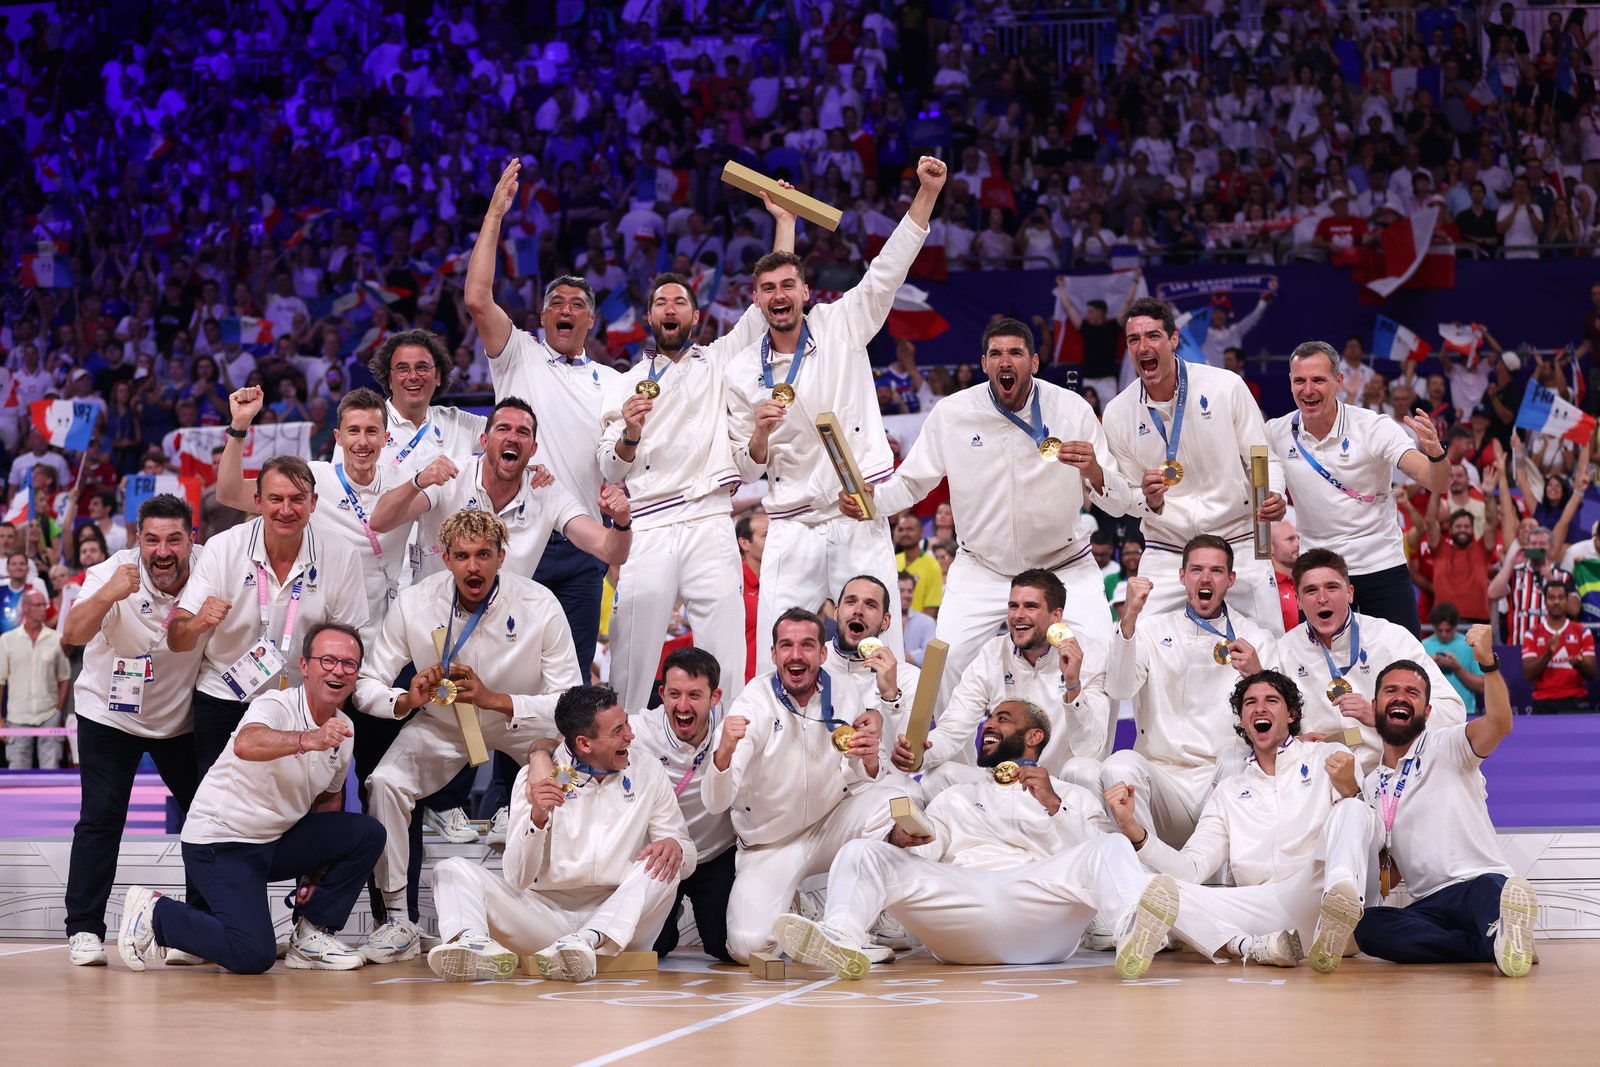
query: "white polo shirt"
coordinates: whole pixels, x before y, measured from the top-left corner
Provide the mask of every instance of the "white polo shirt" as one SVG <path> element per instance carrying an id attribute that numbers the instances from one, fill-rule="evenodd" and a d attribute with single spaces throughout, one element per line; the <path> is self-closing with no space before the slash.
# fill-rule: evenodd
<path id="1" fill-rule="evenodd" d="M 518 493 L 497 514 L 507 527 L 508 539 L 502 572 L 532 578 L 552 532 L 563 532 L 569 522 L 587 513 L 582 505 L 560 482 L 538 489 L 531 488 L 532 474 L 525 470 Z M 463 509 L 494 510 L 488 492 L 483 488 L 482 469 L 485 457 L 480 456 L 467 463 L 451 481 L 424 490 L 430 508 L 416 520 L 421 553 L 420 576 L 431 576 L 445 571 L 438 530 L 447 518 Z"/>
<path id="2" fill-rule="evenodd" d="M 831 745 L 831 727 L 825 725 L 821 685 L 807 704 L 790 711 L 774 692 L 772 671 L 752 679 L 733 702 L 714 732 L 713 753 L 719 743 L 727 717 L 742 716 L 750 721 L 744 737 L 738 741 L 727 770 L 721 772 L 712 761 L 702 773 L 701 786 L 705 807 L 712 812 L 732 811 L 732 824 L 742 847 L 782 844 L 818 823 L 832 811 L 854 787 L 870 781 L 861 761 L 841 754 Z M 832 718 L 851 724 L 865 710 L 856 686 L 831 685 Z M 886 765 L 880 762 L 880 777 Z"/>
<path id="3" fill-rule="evenodd" d="M 410 530 L 409 524 L 381 534 L 374 533 L 378 549 L 376 553 L 362 517 L 369 522 L 383 493 L 403 483 L 407 476 L 391 465 L 378 464 L 372 483 L 367 486 L 358 485 L 346 469 L 344 474 L 350 485 L 347 490 L 334 463 L 315 461 L 311 465 L 318 502 L 311 521 L 326 530 L 330 538 L 344 542 L 361 562 L 361 571 L 368 610 L 368 623 L 362 630 L 363 643 L 370 647 L 392 598 L 411 569 L 407 545 Z"/>
<path id="4" fill-rule="evenodd" d="M 1202 882 L 1228 862 L 1233 884 L 1243 886 L 1285 881 L 1312 866 L 1323 826 L 1336 803 L 1342 800 L 1325 767 L 1328 756 L 1349 750 L 1339 744 L 1305 742 L 1291 736 L 1277 752 L 1274 775 L 1264 773 L 1252 752 L 1243 771 L 1220 781 L 1202 810 L 1197 826 L 1180 852 L 1151 833 L 1139 850 L 1140 859 L 1153 870 L 1190 882 Z"/>
<path id="5" fill-rule="evenodd" d="M 448 456 L 459 464 L 479 452 L 479 438 L 486 432 L 487 418 L 449 406 L 431 405 L 424 423 L 419 425 L 403 417 L 391 400 L 385 400 L 387 437 L 379 459 L 379 467 L 391 467 L 405 478 L 411 477 L 441 455 Z M 342 446 L 335 446 L 331 462 L 344 463 Z"/>
<path id="6" fill-rule="evenodd" d="M 1230 696 L 1243 675 L 1230 664 L 1218 664 L 1212 652 L 1220 638 L 1200 628 L 1181 610 L 1139 616 L 1132 639 L 1124 639 L 1120 626 L 1114 628 L 1105 685 L 1111 700 L 1132 700 L 1136 727 L 1134 750 L 1162 768 L 1192 791 L 1209 789 L 1219 759 L 1245 747 L 1233 728 L 1237 720 L 1231 711 Z M 1230 619 L 1235 636 L 1254 646 L 1263 669 L 1277 669 L 1280 663 L 1279 641 L 1244 616 L 1227 613 L 1227 620 L 1220 616 L 1210 624 L 1226 635 Z"/>
<path id="7" fill-rule="evenodd" d="M 192 731 L 191 703 L 197 674 L 204 656 L 204 642 L 186 653 L 171 652 L 166 643 L 166 622 L 178 600 L 152 587 L 142 566 L 139 588 L 107 610 L 100 629 L 84 648 L 82 668 L 73 688 L 76 715 L 145 738 L 170 738 Z M 135 713 L 109 711 L 110 675 L 117 661 L 150 656 L 140 709 Z M 87 571 L 78 602 L 99 592 L 122 564 L 140 564 L 138 548 L 124 549 Z M 206 548 L 196 544 L 192 549 L 190 567 L 197 566 Z"/>
<path id="8" fill-rule="evenodd" d="M 1185 363 L 1188 379 L 1185 410 L 1176 457 L 1184 471 L 1181 481 L 1167 489 L 1160 513 L 1151 512 L 1140 488 L 1145 471 L 1160 468 L 1166 460 L 1167 444 L 1148 409 L 1155 408 L 1169 437 L 1173 432 L 1177 395 L 1164 402 L 1151 402 L 1141 381 L 1118 395 L 1105 406 L 1103 423 L 1109 449 L 1132 488 L 1129 515 L 1140 517 L 1146 543 L 1179 552 L 1191 537 L 1207 532 L 1231 541 L 1253 536 L 1254 512 L 1250 472 L 1250 447 L 1267 445 L 1266 424 L 1243 379 L 1233 373 L 1202 364 Z M 1283 467 L 1277 456 L 1268 454 L 1268 484 L 1272 492 L 1283 493 Z"/>
<path id="9" fill-rule="evenodd" d="M 1481 767 L 1483 760 L 1473 750 L 1464 724 L 1435 727 L 1430 715 L 1429 729 L 1419 736 L 1395 769 L 1380 766 L 1366 777 L 1363 790 L 1374 813 L 1380 842 L 1386 842 L 1413 899 L 1420 899 L 1448 886 L 1486 874 L 1515 875 L 1507 863 L 1486 805 Z M 1392 832 L 1384 831 L 1384 802 L 1392 799 L 1407 758 L 1415 758 L 1395 806 Z"/>
<path id="10" fill-rule="evenodd" d="M 700 790 L 700 779 L 709 766 L 713 751 L 712 742 L 722 716 L 720 708 L 713 709 L 711 726 L 700 746 L 691 746 L 681 741 L 671 729 L 665 708 L 657 707 L 630 716 L 630 724 L 635 734 L 632 762 L 643 763 L 652 759 L 658 761 L 671 786 L 698 854 L 702 860 L 715 858 L 736 842 L 729 812 L 713 813 L 707 810 Z"/>
<path id="11" fill-rule="evenodd" d="M 617 371 L 582 357 L 571 363 L 523 329 L 513 329 L 504 350 L 488 360 L 497 401 L 516 396 L 532 406 L 537 420 L 536 439 L 540 446 L 535 460 L 548 464 L 559 483 L 574 494 L 591 518 L 599 520 L 598 497 L 603 483 L 596 453 L 600 437 L 602 399 L 606 386 L 620 377 Z"/>
<path id="12" fill-rule="evenodd" d="M 553 713 L 557 699 L 567 689 L 583 683 L 565 614 L 553 594 L 533 580 L 501 571 L 497 588 L 455 660 L 473 668 L 488 688 L 513 696 L 512 729 L 529 729 L 529 738 L 555 736 Z M 454 606 L 455 577 L 446 571 L 428 577 L 400 592 L 363 661 L 354 692 L 357 710 L 381 718 L 395 718 L 395 701 L 404 691 L 390 685 L 408 663 L 423 671 L 441 661 L 434 642 L 434 631 L 447 628 L 452 643 L 459 639 L 471 616 Z M 419 710 L 454 725 L 454 710 L 429 703 Z M 479 710 L 484 723 L 505 723 L 501 713 Z"/>
<path id="13" fill-rule="evenodd" d="M 1002 785 L 990 779 L 961 783 L 940 792 L 924 812 L 934 831 L 935 842 L 912 849 L 920 855 L 957 866 L 985 870 L 1005 870 L 1041 860 L 1117 830 L 1105 813 L 1102 801 L 1084 788 L 1051 778 L 1050 785 L 1062 803 L 1054 816 L 1019 782 Z"/>
<path id="14" fill-rule="evenodd" d="M 263 520 L 259 517 L 210 537 L 179 598 L 179 607 L 194 616 L 209 595 L 233 602 L 230 613 L 200 641 L 205 649 L 195 688 L 211 696 L 230 701 L 238 699 L 221 675 L 252 647 L 265 641 L 277 644 L 286 662 L 283 674 L 289 688 L 303 684 L 298 661 L 305 633 L 320 622 L 339 622 L 359 630 L 367 623 L 367 604 L 360 560 L 344 543 L 309 523 L 303 532 L 299 553 L 281 583 L 268 562 L 262 539 Z M 291 629 L 286 638 L 285 631 L 296 585 L 301 590 Z M 258 580 L 261 576 L 267 583 L 264 624 Z"/>
<path id="15" fill-rule="evenodd" d="M 583 775 L 561 805 L 550 812 L 544 829 L 535 828 L 527 795 L 528 767 L 523 768 L 513 783 L 503 871 L 506 881 L 516 889 L 547 892 L 620 886 L 645 845 L 669 838 L 678 840 L 683 853 L 678 879 L 687 878 L 697 866 L 698 856 L 666 772 L 654 760 L 631 760 L 628 768 L 597 778 Z M 557 766 L 576 766 L 575 758 L 564 744 L 551 756 Z"/>
<path id="16" fill-rule="evenodd" d="M 1009 634 L 1002 634 L 987 641 L 964 670 L 944 709 L 936 714 L 937 727 L 929 735 L 932 746 L 924 755 L 923 769 L 930 770 L 947 760 L 975 766 L 977 733 L 987 714 L 998 704 L 1009 699 L 1028 700 L 1043 709 L 1051 722 L 1052 735 L 1041 755 L 1040 765 L 1058 775 L 1072 757 L 1101 760 L 1110 750 L 1114 718 L 1105 688 L 1105 674 L 1091 665 L 1104 662 L 1104 654 L 1094 642 L 1088 642 L 1079 680 L 1082 686 L 1071 703 L 1064 703 L 1066 688 L 1056 648 L 1048 647 L 1032 666 L 1015 649 Z"/>
<path id="17" fill-rule="evenodd" d="M 1389 664 L 1404 658 L 1422 665 L 1430 681 L 1432 709 L 1428 720 L 1430 729 L 1466 722 L 1466 708 L 1460 696 L 1416 637 L 1404 628 L 1382 619 L 1351 611 L 1351 618 L 1358 624 L 1360 648 L 1353 668 L 1344 674 L 1356 692 L 1372 701 L 1379 672 Z M 1359 725 L 1363 742 L 1353 750 L 1364 773 L 1371 771 L 1381 759 L 1382 743 L 1373 727 L 1361 725 L 1337 712 L 1325 693 L 1331 678 L 1327 658 L 1308 623 L 1302 623 L 1287 633 L 1279 645 L 1282 668 L 1299 686 L 1304 702 L 1302 731 L 1324 733 Z M 1352 661 L 1352 630 L 1348 620 L 1326 652 L 1341 671 Z"/>
<path id="18" fill-rule="evenodd" d="M 180 838 L 186 844 L 212 844 L 226 842 L 261 844 L 275 841 L 305 817 L 319 796 L 343 787 L 353 751 L 353 737 L 346 736 L 337 748 L 265 761 L 247 761 L 237 756 L 233 744 L 240 731 L 255 723 L 276 731 L 302 732 L 318 728 L 307 707 L 303 688 L 296 686 L 285 691 L 269 690 L 253 700 L 217 760 L 198 787 Z M 354 728 L 342 712 L 334 717 Z"/>
<path id="19" fill-rule="evenodd" d="M 1403 456 L 1417 447 L 1401 425 L 1374 412 L 1340 403 L 1333 427 L 1325 437 L 1316 441 L 1301 425 L 1297 444 L 1292 431 L 1298 411 L 1267 422 L 1267 434 L 1272 453 L 1283 461 L 1283 479 L 1295 509 L 1302 551 L 1326 547 L 1342 554 L 1352 574 L 1363 575 L 1406 564 L 1403 538 L 1392 490 L 1395 470 Z M 1352 492 L 1375 498 L 1369 501 L 1354 498 L 1333 485 L 1306 461 L 1308 451 L 1327 473 Z"/>
<path id="20" fill-rule="evenodd" d="M 1075 518 L 1086 502 L 1082 475 L 1076 468 L 1054 461 L 1044 462 L 1032 437 L 1000 412 L 987 385 L 967 389 L 943 399 L 932 410 L 904 462 L 876 490 L 876 507 L 881 514 L 892 514 L 918 503 L 946 477 L 961 549 L 994 572 L 1010 577 L 1031 566 L 1054 570 L 1089 553 L 1088 535 L 1079 533 Z M 1034 391 L 1017 415 L 1026 423 L 1031 417 L 1033 396 L 1039 397 L 1042 424 L 1060 441 L 1090 441 L 1104 472 L 1103 491 L 1087 500 L 1113 516 L 1125 514 L 1130 504 L 1130 487 L 1110 451 L 1102 428 L 1088 404 L 1075 393 L 1035 378 Z"/>

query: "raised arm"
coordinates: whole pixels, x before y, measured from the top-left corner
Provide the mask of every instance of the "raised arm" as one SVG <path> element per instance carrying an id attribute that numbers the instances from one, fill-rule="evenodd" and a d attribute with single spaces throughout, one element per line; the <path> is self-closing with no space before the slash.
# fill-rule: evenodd
<path id="1" fill-rule="evenodd" d="M 1512 709 L 1508 689 L 1494 652 L 1492 629 L 1486 624 L 1476 624 L 1469 629 L 1467 640 L 1478 664 L 1483 671 L 1484 714 L 1468 722 L 1466 729 L 1468 740 L 1474 752 L 1481 758 L 1486 758 L 1513 729 Z"/>
<path id="2" fill-rule="evenodd" d="M 485 214 L 477 240 L 470 255 L 465 285 L 466 306 L 483 344 L 484 351 L 491 360 L 500 356 L 511 336 L 512 324 L 509 316 L 494 301 L 494 285 L 501 228 L 503 220 L 515 200 L 521 163 L 519 158 L 513 158 L 507 165 L 496 186 Z"/>
<path id="3" fill-rule="evenodd" d="M 1589 486 L 1590 478 L 1590 470 L 1589 463 L 1591 451 L 1590 442 L 1586 440 L 1580 448 L 1578 460 L 1574 473 L 1572 489 L 1552 532 L 1552 551 L 1559 553 L 1565 550 L 1568 540 L 1568 533 L 1572 523 L 1576 516 Z"/>
<path id="4" fill-rule="evenodd" d="M 259 514 L 259 509 L 249 483 L 244 474 L 242 461 L 245 439 L 229 433 L 224 437 L 224 449 L 218 465 L 216 490 L 217 502 L 250 514 Z M 247 432 L 263 405 L 263 392 L 259 386 L 247 386 L 230 393 L 229 398 L 232 430 Z"/>

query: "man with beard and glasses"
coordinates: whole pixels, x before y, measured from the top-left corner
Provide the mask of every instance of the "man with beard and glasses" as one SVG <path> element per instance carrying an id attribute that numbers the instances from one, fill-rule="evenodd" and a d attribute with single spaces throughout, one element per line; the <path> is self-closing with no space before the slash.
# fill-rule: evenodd
<path id="1" fill-rule="evenodd" d="M 821 923 L 793 913 L 777 917 L 773 928 L 778 947 L 798 962 L 831 970 L 842 979 L 860 979 L 871 966 L 865 947 L 868 927 L 885 909 L 944 963 L 974 965 L 1059 963 L 1072 955 L 1097 913 L 1109 917 L 1117 934 L 1116 973 L 1123 979 L 1142 978 L 1179 913 L 1179 888 L 1171 877 L 1144 872 L 1126 839 L 1115 834 L 1096 795 L 1054 778 L 1038 763 L 1051 735 L 1050 719 L 1039 706 L 1023 699 L 1002 700 L 985 718 L 978 764 L 990 773 L 942 792 L 924 812 L 930 836 L 916 837 L 895 825 L 885 840 L 862 838 L 844 843 L 830 865 L 827 911 Z"/>
<path id="2" fill-rule="evenodd" d="M 1111 648 L 1105 688 L 1112 700 L 1132 700 L 1137 734 L 1133 748 L 1112 753 L 1105 761 L 1098 786 L 1107 790 L 1120 782 L 1132 785 L 1138 821 L 1171 847 L 1182 848 L 1197 823 L 1217 775 L 1237 770 L 1245 754 L 1228 719 L 1217 713 L 1239 680 L 1279 664 L 1279 640 L 1254 621 L 1232 612 L 1226 600 L 1235 582 L 1233 545 L 1217 535 L 1201 534 L 1183 545 L 1179 578 L 1186 597 L 1182 610 L 1144 614 L 1154 582 L 1145 574 L 1130 578 L 1126 603 Z"/>
<path id="3" fill-rule="evenodd" d="M 1113 744 L 1115 713 L 1105 692 L 1103 671 L 1087 665 L 1089 649 L 1095 650 L 1093 661 L 1104 662 L 1104 650 L 1076 634 L 1057 630 L 1052 642 L 1051 629 L 1060 625 L 1067 592 L 1060 579 L 1048 570 L 1032 569 L 1019 573 L 1011 581 L 1006 618 L 1006 632 L 987 641 L 965 667 L 947 703 L 937 715 L 937 725 L 921 754 L 913 754 L 903 732 L 897 733 L 892 758 L 895 766 L 908 774 L 921 769 L 923 794 L 930 797 L 951 785 L 985 777 L 975 761 L 975 740 L 990 709 L 1007 700 L 1026 700 L 1046 710 L 1051 727 L 1039 761 L 1047 772 L 1099 795 L 1101 764 Z"/>
<path id="4" fill-rule="evenodd" d="M 402 719 L 416 710 L 367 780 L 369 809 L 389 834 L 373 874 L 388 920 L 374 930 L 361 954 L 368 963 L 400 962 L 417 956 L 423 933 L 406 915 L 409 849 L 407 832 L 415 805 L 450 781 L 468 763 L 468 752 L 452 704 L 457 701 L 474 706 L 486 746 L 525 764 L 530 742 L 554 734 L 553 713 L 559 693 L 580 682 L 565 616 L 551 594 L 535 582 L 506 568 L 508 532 L 504 523 L 486 510 L 461 510 L 445 520 L 439 532 L 446 570 L 401 591 L 355 686 L 355 708 L 373 717 Z M 407 690 L 391 685 L 409 663 L 417 670 Z M 443 630 L 443 658 L 434 636 Z"/>
<path id="5" fill-rule="evenodd" d="M 735 438 L 747 443 L 752 462 L 765 466 L 770 488 L 763 505 L 771 521 L 758 604 L 758 633 L 769 633 L 782 611 L 795 605 L 814 612 L 853 575 L 867 572 L 898 594 L 886 509 L 869 523 L 843 510 L 836 499 L 839 480 L 815 425 L 818 414 L 834 413 L 866 483 L 884 479 L 894 470 L 894 458 L 884 429 L 867 345 L 885 324 L 897 293 L 927 237 L 933 210 L 949 173 L 943 161 L 923 156 L 916 165 L 918 187 L 914 200 L 860 282 L 834 302 L 804 309 L 810 296 L 801 259 L 789 253 L 771 253 L 754 264 L 754 297 L 768 330 L 728 365 L 728 401 Z M 898 655 L 905 649 L 897 604 L 884 642 Z"/>
<path id="6" fill-rule="evenodd" d="M 1277 522 L 1286 514 L 1282 464 L 1275 456 L 1268 460 L 1269 491 L 1264 505 L 1254 509 L 1250 470 L 1252 446 L 1267 446 L 1266 428 L 1259 407 L 1240 376 L 1213 366 L 1182 361 L 1175 353 L 1178 337 L 1174 308 L 1160 299 L 1145 298 L 1132 302 L 1124 319 L 1129 356 L 1138 372 L 1139 386 L 1118 395 L 1105 406 L 1104 425 L 1109 447 L 1124 475 L 1137 480 L 1128 515 L 1140 519 L 1145 547 L 1140 573 L 1153 582 L 1148 608 L 1153 614 L 1180 611 L 1187 592 L 1170 565 L 1194 536 L 1212 533 L 1238 549 L 1230 597 L 1235 610 L 1271 635 L 1281 634 L 1282 616 L 1271 559 L 1256 560 L 1251 550 L 1256 521 Z"/>
<path id="7" fill-rule="evenodd" d="M 1494 962 L 1503 975 L 1525 976 L 1535 959 L 1534 928 L 1539 908 L 1533 887 L 1507 864 L 1485 801 L 1481 764 L 1513 729 L 1512 707 L 1488 625 L 1476 625 L 1466 636 L 1484 676 L 1485 713 L 1465 724 L 1430 725 L 1431 697 L 1439 690 L 1416 661 L 1392 661 L 1378 676 L 1376 724 L 1383 743 L 1382 764 L 1365 778 L 1364 793 L 1378 819 L 1382 845 L 1378 861 L 1384 905 L 1367 908 L 1355 930 L 1356 944 L 1368 955 L 1400 963 Z"/>
<path id="8" fill-rule="evenodd" d="M 1354 726 L 1361 728 L 1361 744 L 1351 746 L 1365 776 L 1377 765 L 1381 749 L 1375 726 L 1373 696 L 1379 665 L 1405 659 L 1424 664 L 1436 700 L 1434 727 L 1464 723 L 1467 708 L 1415 635 L 1397 624 L 1353 610 L 1354 592 L 1343 557 L 1327 549 L 1313 549 L 1300 555 L 1292 572 L 1305 622 L 1288 633 L 1278 645 L 1283 672 L 1294 678 L 1306 698 L 1304 728 L 1318 738 Z"/>
<path id="9" fill-rule="evenodd" d="M 1102 577 L 1076 519 L 1087 503 L 1117 517 L 1127 512 L 1133 490 L 1118 470 L 1092 408 L 1076 393 L 1034 378 L 1040 365 L 1031 328 L 1014 319 L 1002 318 L 987 326 L 982 337 L 982 366 L 989 384 L 951 395 L 935 407 L 902 465 L 874 491 L 879 512 L 893 513 L 911 506 L 948 478 L 955 524 L 964 534 L 962 550 L 951 566 L 937 621 L 937 636 L 950 645 L 942 686 L 947 695 L 1006 616 L 1006 599 L 1013 575 L 1035 568 L 1053 572 L 1066 587 L 1064 619 L 1078 637 L 1105 646 L 1111 630 Z M 841 505 L 849 515 L 860 509 L 841 493 Z"/>
<path id="10" fill-rule="evenodd" d="M 105 909 L 111 893 L 135 775 L 147 752 L 184 815 L 199 783 L 192 732 L 191 702 L 202 653 L 198 648 L 181 653 L 168 649 L 164 627 L 189 577 L 192 563 L 203 550 L 192 543 L 193 513 L 187 502 L 168 493 L 144 500 L 137 513 L 137 546 L 122 550 L 87 572 L 80 594 L 62 626 L 62 641 L 84 646 L 83 665 L 75 684 L 81 805 L 70 854 L 65 903 L 70 962 L 74 965 L 104 966 Z M 192 883 L 185 890 L 190 904 L 203 903 Z"/>
<path id="11" fill-rule="evenodd" d="M 1233 728 L 1251 748 L 1245 769 L 1218 782 L 1181 852 L 1150 832 L 1136 814 L 1137 787 L 1116 782 L 1105 791 L 1106 806 L 1147 867 L 1187 883 L 1205 882 L 1226 864 L 1233 884 L 1228 887 L 1184 886 L 1185 938 L 1217 962 L 1240 959 L 1269 966 L 1295 967 L 1308 944 L 1310 965 L 1320 974 L 1337 969 L 1361 912 L 1372 831 L 1372 817 L 1358 790 L 1354 757 L 1344 746 L 1301 739 L 1302 697 L 1292 680 L 1273 669 L 1241 677 L 1228 698 L 1234 713 Z M 1199 920 L 1190 901 L 1203 905 L 1204 921 Z"/>
<path id="12" fill-rule="evenodd" d="M 752 953 L 773 949 L 772 922 L 786 910 L 804 878 L 825 873 L 842 843 L 858 837 L 881 837 L 891 827 L 890 801 L 905 792 L 882 783 L 884 769 L 880 759 L 882 716 L 864 708 L 857 685 L 837 685 L 821 667 L 827 655 L 824 624 L 816 614 L 794 607 L 782 614 L 772 630 L 772 673 L 758 675 L 731 706 L 717 729 L 712 756 L 700 782 L 704 806 L 713 814 L 731 810 L 733 827 L 740 843 L 727 920 L 727 952 L 743 964 Z M 889 950 L 879 949 L 881 959 L 893 958 Z"/>
<path id="13" fill-rule="evenodd" d="M 743 481 L 758 481 L 761 468 L 750 460 L 748 443 L 731 439 L 726 385 L 729 362 L 759 336 L 764 318 L 753 304 L 729 333 L 703 346 L 691 340 L 702 317 L 693 283 L 682 274 L 663 273 L 652 281 L 646 305 L 654 350 L 605 388 L 597 453 L 601 475 L 611 484 L 624 483 L 639 530 L 631 560 L 619 570 L 611 619 L 611 678 L 626 707 L 641 709 L 647 704 L 675 606 L 681 602 L 697 645 L 717 657 L 730 701 L 743 687 L 745 653 L 741 562 L 732 522 L 732 494 Z M 776 221 L 775 253 L 790 253 L 794 244 L 795 216 L 762 196 Z"/>

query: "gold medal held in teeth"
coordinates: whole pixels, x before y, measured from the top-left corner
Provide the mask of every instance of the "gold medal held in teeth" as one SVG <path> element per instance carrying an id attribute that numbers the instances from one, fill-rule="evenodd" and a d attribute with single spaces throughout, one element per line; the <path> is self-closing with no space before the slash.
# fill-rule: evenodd
<path id="1" fill-rule="evenodd" d="M 1170 487 L 1180 483 L 1184 475 L 1184 469 L 1181 463 L 1174 459 L 1165 461 L 1160 469 L 1163 483 Z"/>
<path id="2" fill-rule="evenodd" d="M 837 727 L 831 733 L 832 745 L 841 753 L 848 752 L 856 731 L 853 726 L 845 724 Z"/>
<path id="3" fill-rule="evenodd" d="M 1073 631 L 1065 622 L 1057 622 L 1050 625 L 1047 630 L 1047 641 L 1051 646 L 1059 649 L 1065 642 L 1073 638 Z"/>
<path id="4" fill-rule="evenodd" d="M 1353 685 L 1343 677 L 1332 679 L 1326 688 L 1326 695 L 1331 703 L 1337 704 L 1341 697 L 1353 692 Z"/>
<path id="5" fill-rule="evenodd" d="M 1215 645 L 1213 651 L 1214 660 L 1220 665 L 1228 665 L 1230 662 L 1230 656 L 1229 643 L 1225 640 L 1219 640 Z"/>
<path id="6" fill-rule="evenodd" d="M 651 399 L 658 397 L 661 391 L 661 387 L 657 381 L 647 378 L 638 382 L 635 390 L 636 394 Z"/>
<path id="7" fill-rule="evenodd" d="M 1053 436 L 1046 438 L 1039 443 L 1038 450 L 1043 461 L 1050 462 L 1058 461 L 1062 444 L 1061 440 Z"/>
<path id="8" fill-rule="evenodd" d="M 860 657 L 864 659 L 872 656 L 885 647 L 883 642 L 879 639 L 874 637 L 868 637 L 861 640 L 856 648 Z"/>
<path id="9" fill-rule="evenodd" d="M 1016 762 L 1007 760 L 1000 763 L 994 767 L 992 772 L 995 781 L 1002 785 L 1008 785 L 1019 779 L 1021 767 Z"/>
<path id="10" fill-rule="evenodd" d="M 773 387 L 771 397 L 787 408 L 796 400 L 796 392 L 793 386 L 787 383 L 781 383 Z"/>
<path id="11" fill-rule="evenodd" d="M 578 773 L 573 767 L 564 765 L 555 765 L 549 775 L 550 779 L 560 787 L 564 793 L 570 793 L 577 788 Z"/>
<path id="12" fill-rule="evenodd" d="M 442 680 L 435 686 L 431 698 L 433 703 L 442 707 L 446 707 L 456 703 L 459 691 L 458 686 L 451 680 L 447 678 Z"/>

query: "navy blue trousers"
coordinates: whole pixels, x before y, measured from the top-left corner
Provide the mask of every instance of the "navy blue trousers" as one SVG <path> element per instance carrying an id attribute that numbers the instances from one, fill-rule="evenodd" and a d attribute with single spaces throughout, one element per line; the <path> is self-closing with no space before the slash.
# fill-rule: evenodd
<path id="1" fill-rule="evenodd" d="M 1368 955 L 1398 963 L 1494 962 L 1493 940 L 1486 931 L 1498 920 L 1500 895 L 1506 879 L 1500 874 L 1483 874 L 1471 880 L 1445 887 L 1403 908 L 1377 906 L 1367 908 L 1353 933 L 1358 947 Z"/>

